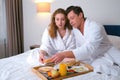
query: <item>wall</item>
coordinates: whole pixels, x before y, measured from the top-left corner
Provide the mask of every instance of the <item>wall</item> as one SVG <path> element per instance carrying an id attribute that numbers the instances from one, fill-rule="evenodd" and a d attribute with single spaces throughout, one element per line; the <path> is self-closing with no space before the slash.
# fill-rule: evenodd
<path id="1" fill-rule="evenodd" d="M 50 21 L 50 17 L 54 10 L 61 7 L 62 8 L 66 9 L 68 6 L 73 5 L 78 5 L 82 7 L 84 12 L 85 16 L 102 24 L 116 25 L 120 25 L 120 18 L 119 13 L 120 15 L 120 8 L 119 10 L 120 4 L 119 6 L 120 0 L 54 0 L 51 4 L 51 14 L 41 15 L 40 14 L 38 15 L 36 11 L 36 9 L 35 0 L 23 0 L 23 6 L 24 22 L 24 47 L 25 51 L 29 50 L 29 46 L 35 44 L 40 44 L 41 42 L 41 37 L 44 30 L 48 25 Z"/>

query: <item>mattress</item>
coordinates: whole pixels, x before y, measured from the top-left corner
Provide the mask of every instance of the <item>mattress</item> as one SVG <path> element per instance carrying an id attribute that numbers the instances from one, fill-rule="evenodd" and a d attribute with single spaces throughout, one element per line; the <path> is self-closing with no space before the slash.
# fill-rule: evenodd
<path id="1" fill-rule="evenodd" d="M 18 55 L 7 58 L 0 59 L 0 80 L 41 80 L 38 76 L 31 71 L 32 67 L 36 66 L 37 65 L 38 65 L 36 61 L 36 64 L 32 65 L 29 63 L 28 58 L 29 54 L 35 52 L 39 51 L 37 50 L 39 49 L 32 49 L 34 50 L 30 50 L 26 52 L 22 53 Z M 93 72 L 92 72 L 82 75 L 77 76 L 70 78 L 63 79 L 66 80 L 120 80 L 120 77 L 118 76 L 113 76 L 104 74 L 100 74 Z M 109 38 L 114 45 L 115 46 L 119 49 L 120 49 L 120 44 L 119 40 L 120 42 L 120 37 L 114 38 L 117 36 L 109 36 Z"/>

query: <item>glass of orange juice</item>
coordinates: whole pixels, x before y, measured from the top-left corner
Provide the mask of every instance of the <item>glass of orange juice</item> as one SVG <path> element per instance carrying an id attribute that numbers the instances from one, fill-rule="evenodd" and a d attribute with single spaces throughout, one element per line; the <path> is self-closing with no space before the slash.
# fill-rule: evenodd
<path id="1" fill-rule="evenodd" d="M 66 64 L 62 63 L 60 63 L 59 68 L 59 72 L 61 76 L 66 76 L 67 72 L 67 68 Z"/>

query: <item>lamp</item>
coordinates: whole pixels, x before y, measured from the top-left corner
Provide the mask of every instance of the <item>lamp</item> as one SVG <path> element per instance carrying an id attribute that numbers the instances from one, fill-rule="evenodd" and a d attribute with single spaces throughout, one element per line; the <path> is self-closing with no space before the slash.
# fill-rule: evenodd
<path id="1" fill-rule="evenodd" d="M 38 2 L 37 5 L 37 12 L 50 12 L 50 3 L 48 2 Z"/>

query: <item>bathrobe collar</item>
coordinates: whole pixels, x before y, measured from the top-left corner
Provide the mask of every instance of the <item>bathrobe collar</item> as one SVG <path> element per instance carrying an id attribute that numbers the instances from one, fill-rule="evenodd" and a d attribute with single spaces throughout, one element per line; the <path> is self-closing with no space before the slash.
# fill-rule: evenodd
<path id="1" fill-rule="evenodd" d="M 57 32 L 57 36 L 54 40 L 55 44 L 55 48 L 60 51 L 62 51 L 66 49 L 66 43 L 69 36 L 70 35 L 68 29 L 66 29 L 66 32 L 63 38 L 62 39 L 58 31 Z"/>

